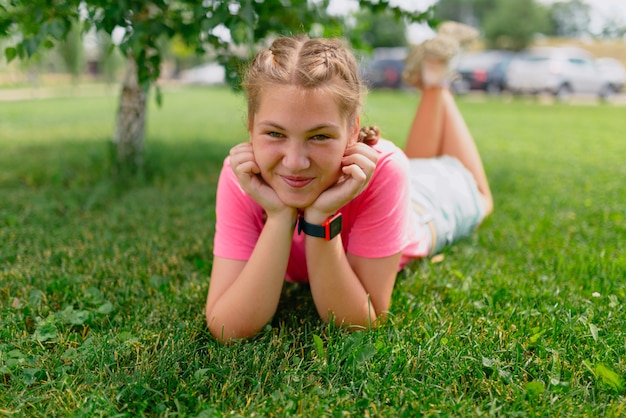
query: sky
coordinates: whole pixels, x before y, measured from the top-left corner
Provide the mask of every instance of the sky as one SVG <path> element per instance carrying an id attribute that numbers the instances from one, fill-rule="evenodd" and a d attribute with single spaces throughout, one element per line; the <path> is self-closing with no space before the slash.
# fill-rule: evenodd
<path id="1" fill-rule="evenodd" d="M 585 0 L 591 7 L 592 12 L 591 19 L 591 29 L 593 33 L 602 27 L 602 23 L 608 18 L 617 18 L 626 24 L 626 0 Z M 390 4 L 400 6 L 408 10 L 422 11 L 437 1 L 435 0 L 390 0 Z M 358 9 L 358 0 L 331 0 L 329 8 L 329 12 L 335 14 L 341 14 Z M 410 26 L 408 36 L 410 42 L 417 43 L 433 36 L 433 31 L 423 25 L 416 24 Z M 558 0 L 539 0 L 540 2 L 549 4 Z"/>

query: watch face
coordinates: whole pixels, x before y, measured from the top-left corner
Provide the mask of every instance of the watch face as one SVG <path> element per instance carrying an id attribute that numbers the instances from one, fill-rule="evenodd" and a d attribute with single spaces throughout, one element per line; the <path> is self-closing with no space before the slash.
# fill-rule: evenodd
<path id="1" fill-rule="evenodd" d="M 340 213 L 336 214 L 333 218 L 329 220 L 328 229 L 328 234 L 327 239 L 331 239 L 333 238 L 341 232 L 342 228 L 342 217 Z"/>

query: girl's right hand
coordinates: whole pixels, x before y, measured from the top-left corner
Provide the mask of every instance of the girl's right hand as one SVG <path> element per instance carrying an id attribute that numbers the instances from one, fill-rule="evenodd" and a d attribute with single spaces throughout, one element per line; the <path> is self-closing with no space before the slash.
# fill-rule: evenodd
<path id="1" fill-rule="evenodd" d="M 261 176 L 259 167 L 256 162 L 251 142 L 244 142 L 233 147 L 230 151 L 230 159 L 231 167 L 238 179 L 239 183 L 243 190 L 259 204 L 267 214 L 283 211 L 287 207 L 280 199 L 274 190 L 265 182 Z"/>

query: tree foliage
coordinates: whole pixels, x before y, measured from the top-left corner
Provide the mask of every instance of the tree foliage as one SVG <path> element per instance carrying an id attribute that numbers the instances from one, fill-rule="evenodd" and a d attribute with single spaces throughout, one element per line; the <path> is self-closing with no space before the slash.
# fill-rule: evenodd
<path id="1" fill-rule="evenodd" d="M 603 26 L 600 30 L 595 33 L 595 35 L 601 38 L 605 38 L 622 39 L 626 37 L 626 22 L 622 16 L 618 15 L 614 15 L 606 18 Z"/>
<path id="2" fill-rule="evenodd" d="M 354 34 L 371 48 L 389 47 L 407 46 L 407 24 L 403 21 L 398 21 L 391 13 L 387 12 L 375 14 L 368 10 L 360 11 L 356 16 L 357 24 L 353 30 Z"/>
<path id="3" fill-rule="evenodd" d="M 439 20 L 451 20 L 460 22 L 474 26 L 479 27 L 486 17 L 493 9 L 497 0 L 439 0 L 436 5 L 435 10 L 435 17 Z"/>
<path id="4" fill-rule="evenodd" d="M 591 8 L 590 5 L 581 0 L 570 0 L 566 1 L 559 1 L 551 5 L 549 11 L 551 29 L 549 34 L 562 37 L 577 37 L 589 33 L 589 28 L 591 20 L 590 15 Z"/>
<path id="5" fill-rule="evenodd" d="M 534 0 L 517 0 L 513 2 L 506 0 L 497 0 L 494 9 L 485 19 L 483 23 L 483 29 L 486 45 L 490 48 L 504 49 L 516 51 L 522 50 L 530 44 L 537 33 L 545 33 L 548 27 L 548 13 L 546 8 L 538 3 Z"/>
<path id="6" fill-rule="evenodd" d="M 577 37 L 582 35 L 589 34 L 591 5 L 583 0 L 561 0 L 547 5 L 534 0 L 439 0 L 435 9 L 435 19 L 440 20 L 455 20 L 477 27 L 482 31 L 488 47 L 518 50 L 528 45 L 536 33 L 565 37 Z M 598 36 L 606 36 L 607 32 L 618 37 L 625 32 L 613 29 L 621 27 L 612 23 L 609 18 L 605 23 L 605 30 Z"/>
<path id="7" fill-rule="evenodd" d="M 330 0 L 122 0 L 0 0 L 0 38 L 10 39 L 10 45 L 4 49 L 7 60 L 31 58 L 39 51 L 65 39 L 75 23 L 79 22 L 84 31 L 95 30 L 110 36 L 117 30 L 124 34 L 117 46 L 127 61 L 127 68 L 121 92 L 117 123 L 113 140 L 116 147 L 118 164 L 131 166 L 130 172 L 137 172 L 132 166 L 141 165 L 142 158 L 145 112 L 145 97 L 150 87 L 158 80 L 167 42 L 175 38 L 199 54 L 211 50 L 226 70 L 227 79 L 233 87 L 239 85 L 239 67 L 253 56 L 256 46 L 263 40 L 272 36 L 305 33 L 312 36 L 349 35 L 356 33 L 346 30 L 342 17 L 328 15 L 326 11 Z M 397 20 L 421 21 L 430 17 L 430 9 L 423 12 L 409 12 L 389 4 L 389 0 L 359 0 L 360 7 L 369 9 L 375 14 L 385 12 Z M 352 37 L 353 44 L 359 46 L 364 40 Z M 156 96 L 159 104 L 161 96 L 157 87 Z"/>
<path id="8" fill-rule="evenodd" d="M 307 0 L 206 0 L 201 2 L 196 0 L 126 0 L 122 2 L 114 0 L 5 0 L 0 2 L 0 38 L 12 37 L 15 42 L 4 50 L 8 62 L 16 58 L 25 59 L 65 38 L 71 29 L 73 22 L 82 21 L 84 30 L 96 29 L 110 35 L 115 30 L 124 29 L 124 35 L 118 47 L 126 54 L 131 54 L 137 63 L 138 77 L 141 83 L 151 83 L 159 78 L 162 55 L 161 40 L 178 37 L 200 55 L 210 49 L 214 51 L 222 63 L 232 70 L 240 58 L 248 58 L 252 53 L 252 46 L 257 42 L 272 35 L 286 35 L 296 33 L 305 33 L 316 36 L 336 36 L 349 34 L 341 17 L 326 14 L 329 0 L 312 2 Z M 386 12 L 398 19 L 421 21 L 427 19 L 430 11 L 420 12 L 408 12 L 396 6 L 389 6 L 389 0 L 360 0 L 358 5 L 375 13 Z M 246 57 L 239 57 L 233 46 L 249 46 Z M 353 38 L 357 47 L 362 43 L 362 39 Z"/>
<path id="9" fill-rule="evenodd" d="M 439 20 L 452 20 L 462 22 L 474 26 L 482 31 L 487 47 L 492 48 L 515 50 L 523 49 L 530 43 L 535 33 L 545 31 L 547 27 L 545 8 L 533 0 L 439 0 L 435 9 L 435 17 Z"/>

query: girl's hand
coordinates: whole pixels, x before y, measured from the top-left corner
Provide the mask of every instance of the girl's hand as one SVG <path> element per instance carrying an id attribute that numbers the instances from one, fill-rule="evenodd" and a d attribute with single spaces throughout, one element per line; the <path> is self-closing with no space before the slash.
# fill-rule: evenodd
<path id="1" fill-rule="evenodd" d="M 360 194 L 368 184 L 375 170 L 378 157 L 377 152 L 369 146 L 363 143 L 358 143 L 348 147 L 345 152 L 342 161 L 342 174 L 338 181 L 331 187 L 323 192 L 311 206 L 305 209 L 308 222 L 321 222 Z"/>
<path id="2" fill-rule="evenodd" d="M 275 192 L 262 178 L 260 174 L 260 169 L 256 162 L 251 142 L 244 142 L 233 147 L 230 151 L 230 157 L 231 167 L 238 179 L 239 183 L 243 190 L 255 200 L 268 214 L 279 211 L 286 208 L 286 207 Z"/>

